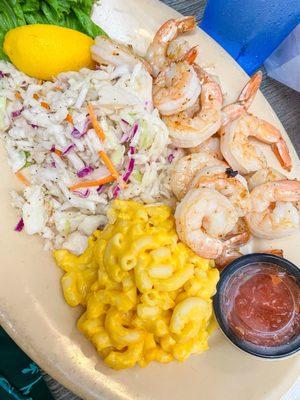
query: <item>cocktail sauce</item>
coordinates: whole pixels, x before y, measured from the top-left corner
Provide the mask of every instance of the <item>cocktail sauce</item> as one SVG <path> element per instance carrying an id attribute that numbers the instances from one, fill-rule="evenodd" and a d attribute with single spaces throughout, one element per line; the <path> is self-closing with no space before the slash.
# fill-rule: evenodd
<path id="1" fill-rule="evenodd" d="M 237 271 L 229 278 L 221 296 L 221 311 L 226 318 L 229 329 L 239 338 L 256 345 L 269 347 L 282 345 L 287 343 L 300 333 L 300 289 L 294 277 L 290 275 L 278 265 L 264 262 L 260 262 L 250 264 Z"/>

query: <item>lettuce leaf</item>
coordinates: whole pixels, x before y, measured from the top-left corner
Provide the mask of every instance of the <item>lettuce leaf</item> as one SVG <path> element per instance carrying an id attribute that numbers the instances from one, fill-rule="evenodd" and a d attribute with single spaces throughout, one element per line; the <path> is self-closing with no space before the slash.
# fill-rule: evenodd
<path id="1" fill-rule="evenodd" d="M 80 23 L 81 27 L 81 31 L 85 30 L 86 33 L 93 38 L 101 34 L 99 31 L 100 28 L 94 23 L 91 21 L 89 15 L 88 15 L 82 10 L 78 7 L 74 5 L 73 10 L 78 20 Z"/>
<path id="2" fill-rule="evenodd" d="M 19 12 L 15 13 L 13 8 L 14 2 L 9 0 L 0 0 L 0 58 L 3 59 L 8 59 L 6 55 L 4 54 L 2 46 L 5 34 L 7 31 L 20 25 L 25 24 L 24 16 L 20 17 Z"/>
<path id="3" fill-rule="evenodd" d="M 107 35 L 104 31 L 91 20 L 90 16 L 94 0 L 6 0 L 0 0 L 0 59 L 8 59 L 3 50 L 3 42 L 5 35 L 9 30 L 22 25 L 42 23 L 56 25 L 66 27 L 77 30 L 86 34 L 93 38 L 99 35 Z"/>
<path id="4" fill-rule="evenodd" d="M 39 11 L 39 3 L 41 3 L 37 0 L 22 0 L 24 1 L 20 1 L 21 6 L 23 11 L 23 13 L 35 13 Z"/>

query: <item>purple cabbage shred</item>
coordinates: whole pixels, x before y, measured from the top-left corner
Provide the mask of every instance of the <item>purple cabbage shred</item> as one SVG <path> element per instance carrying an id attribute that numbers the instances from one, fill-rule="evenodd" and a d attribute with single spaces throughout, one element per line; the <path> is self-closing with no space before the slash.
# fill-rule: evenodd
<path id="1" fill-rule="evenodd" d="M 134 158 L 131 158 L 129 162 L 127 170 L 123 176 L 122 178 L 125 183 L 127 183 L 130 176 L 133 171 L 135 163 L 135 162 Z"/>
<path id="2" fill-rule="evenodd" d="M 75 126 L 72 132 L 71 131 L 71 135 L 75 138 L 78 139 L 82 137 L 87 133 L 87 129 L 89 124 L 89 120 L 87 123 L 86 121 L 84 128 L 82 132 L 80 132 Z"/>
<path id="3" fill-rule="evenodd" d="M 73 143 L 69 145 L 62 153 L 63 156 L 67 154 L 77 146 Z"/>
<path id="4" fill-rule="evenodd" d="M 105 185 L 101 185 L 97 188 L 97 192 L 99 195 L 103 193 L 105 189 Z"/>
<path id="5" fill-rule="evenodd" d="M 77 176 L 80 178 L 82 178 L 88 175 L 94 171 L 94 168 L 92 166 L 88 166 L 83 168 L 77 172 Z"/>
<path id="6" fill-rule="evenodd" d="M 23 218 L 20 218 L 20 219 L 15 228 L 13 229 L 17 232 L 21 232 L 22 231 L 24 227 L 24 223 Z"/>
<path id="7" fill-rule="evenodd" d="M 84 192 L 79 190 L 75 190 L 72 192 L 82 198 L 87 198 L 90 194 L 90 190 L 88 189 L 87 188 Z"/>
<path id="8" fill-rule="evenodd" d="M 21 115 L 21 114 L 24 109 L 25 108 L 20 108 L 22 109 L 12 112 L 12 114 L 11 114 L 13 118 L 15 118 Z"/>
<path id="9" fill-rule="evenodd" d="M 174 154 L 170 153 L 172 154 L 169 154 L 167 158 L 169 162 L 169 163 L 173 163 L 172 162 L 175 157 Z"/>
<path id="10" fill-rule="evenodd" d="M 113 197 L 114 199 L 117 198 L 118 195 L 120 191 L 121 190 L 119 185 L 115 186 L 115 187 L 113 191 Z"/>

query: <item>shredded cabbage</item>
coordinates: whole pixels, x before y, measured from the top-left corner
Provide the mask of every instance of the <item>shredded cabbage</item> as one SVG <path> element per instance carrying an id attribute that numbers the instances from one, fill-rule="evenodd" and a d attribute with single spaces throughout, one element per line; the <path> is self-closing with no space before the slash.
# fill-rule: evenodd
<path id="1" fill-rule="evenodd" d="M 8 128 L 8 119 L 6 116 L 6 112 L 5 114 L 6 108 L 6 98 L 4 97 L 0 97 L 0 130 L 4 130 Z"/>
<path id="2" fill-rule="evenodd" d="M 170 175 L 171 167 L 168 157 L 171 153 L 175 158 L 180 156 L 180 152 L 171 145 L 168 129 L 152 105 L 152 78 L 141 64 L 137 64 L 132 73 L 122 67 L 103 67 L 95 71 L 84 69 L 78 72 L 61 73 L 55 81 L 42 83 L 19 72 L 9 63 L 0 60 L 0 70 L 4 72 L 1 81 L 2 89 L 0 101 L 0 130 L 8 155 L 8 161 L 14 173 L 22 169 L 31 186 L 22 193 L 13 193 L 13 203 L 23 217 L 25 231 L 30 234 L 38 233 L 46 240 L 46 249 L 62 247 L 78 253 L 76 246 L 83 250 L 87 238 L 98 226 L 106 223 L 108 205 L 113 197 L 138 200 L 148 203 L 164 203 L 172 205 L 173 197 L 170 186 Z M 99 150 L 104 150 L 127 184 L 121 185 L 119 181 L 99 187 L 93 187 L 71 191 L 69 187 L 81 181 L 97 180 L 107 176 L 109 172 L 99 157 Z M 87 108 L 88 103 L 92 104 L 99 123 L 107 138 L 102 143 L 89 122 Z M 41 106 L 40 101 L 44 101 L 50 106 L 49 111 Z M 11 114 L 21 108 L 22 112 L 15 119 Z M 68 113 L 72 116 L 73 125 L 65 120 Z M 16 100 L 16 91 L 20 94 Z"/>

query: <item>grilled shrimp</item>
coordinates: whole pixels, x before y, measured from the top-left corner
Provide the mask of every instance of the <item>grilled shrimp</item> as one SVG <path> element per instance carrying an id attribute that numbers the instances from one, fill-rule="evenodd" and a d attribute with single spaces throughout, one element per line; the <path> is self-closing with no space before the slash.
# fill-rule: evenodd
<path id="1" fill-rule="evenodd" d="M 278 129 L 268 122 L 246 112 L 236 120 L 226 125 L 224 129 L 224 133 L 221 136 L 221 150 L 225 159 L 233 169 L 239 170 L 241 173 L 246 174 L 258 170 L 267 166 L 266 160 L 260 148 L 249 141 L 250 136 L 261 142 L 271 145 L 272 149 L 283 168 L 290 171 L 292 166 L 292 162 L 287 145 Z"/>
<path id="2" fill-rule="evenodd" d="M 168 47 L 167 54 L 166 65 L 168 65 L 168 63 L 179 61 L 179 60 L 184 58 L 185 54 L 187 54 L 190 48 L 190 45 L 188 41 L 181 38 L 179 38 L 174 40 L 170 43 Z"/>
<path id="3" fill-rule="evenodd" d="M 188 149 L 188 153 L 193 154 L 193 153 L 197 153 L 201 151 L 204 151 L 209 153 L 213 155 L 217 158 L 221 160 L 223 160 L 224 159 L 220 148 L 220 137 L 217 135 L 213 135 L 198 146 L 191 148 Z"/>
<path id="4" fill-rule="evenodd" d="M 171 179 L 171 186 L 172 190 L 178 199 L 182 199 L 187 192 L 191 182 L 196 173 L 203 168 L 207 166 L 211 166 L 216 165 L 222 166 L 226 168 L 227 164 L 219 160 L 215 157 L 207 152 L 202 151 L 197 153 L 188 155 L 183 157 L 176 162 L 172 170 Z"/>
<path id="5" fill-rule="evenodd" d="M 169 129 L 172 142 L 176 147 L 188 148 L 197 146 L 218 131 L 221 126 L 221 111 L 223 103 L 222 91 L 218 83 L 213 78 L 197 65 L 192 66 L 196 72 L 201 83 L 201 94 L 197 102 L 193 106 L 192 108 L 177 114 L 164 117 L 164 120 Z"/>
<path id="6" fill-rule="evenodd" d="M 167 116 L 179 113 L 189 108 L 195 104 L 201 91 L 201 84 L 194 65 L 192 65 L 198 53 L 197 46 L 188 51 L 183 58 L 176 62 L 172 63 L 163 69 L 155 79 L 153 85 L 153 102 L 155 106 L 159 111 L 161 115 Z"/>
<path id="7" fill-rule="evenodd" d="M 190 188 L 205 188 L 214 189 L 229 199 L 234 206 L 239 217 L 243 217 L 250 211 L 249 193 L 246 179 L 236 172 L 225 166 L 219 165 L 209 166 L 198 171 L 194 177 L 190 185 Z"/>
<path id="8" fill-rule="evenodd" d="M 146 58 L 151 66 L 152 70 L 152 75 L 155 77 L 167 66 L 172 58 L 178 59 L 178 55 L 173 58 L 172 56 L 174 49 L 168 53 L 169 46 L 173 40 L 177 38 L 181 34 L 194 30 L 196 25 L 195 16 L 188 16 L 181 18 L 175 19 L 171 19 L 167 21 L 159 28 L 154 37 L 154 38 L 147 51 Z M 172 55 L 168 61 L 168 55 Z"/>
<path id="9" fill-rule="evenodd" d="M 252 234 L 260 238 L 271 239 L 279 238 L 290 235 L 300 228 L 299 204 L 300 198 L 300 181 L 284 179 L 265 183 L 254 188 L 250 194 L 251 208 L 251 212 L 247 214 L 246 219 Z"/>
<path id="10" fill-rule="evenodd" d="M 149 73 L 152 72 L 151 68 L 147 61 L 138 55 L 129 47 L 118 43 L 105 36 L 97 36 L 95 39 L 95 44 L 91 48 L 92 59 L 100 64 L 117 66 L 122 65 L 126 65 L 130 68 L 131 72 L 137 63 L 142 63 Z"/>
<path id="11" fill-rule="evenodd" d="M 249 228 L 244 218 L 239 218 L 238 222 L 235 227 L 225 238 L 223 245 L 223 250 L 221 254 L 215 261 L 218 268 L 221 269 L 237 258 L 243 255 L 238 248 L 243 245 L 244 245 L 249 241 L 251 236 Z"/>
<path id="12" fill-rule="evenodd" d="M 253 75 L 242 90 L 237 100 L 233 103 L 227 105 L 222 108 L 221 117 L 221 127 L 219 133 L 207 139 L 196 147 L 189 148 L 189 152 L 192 153 L 198 152 L 200 150 L 204 150 L 212 153 L 216 155 L 219 159 L 223 159 L 220 147 L 220 140 L 218 134 L 220 134 L 225 125 L 235 120 L 246 111 L 247 111 L 252 103 L 261 83 L 262 77 L 262 73 L 259 71 Z"/>
<path id="13" fill-rule="evenodd" d="M 287 179 L 285 178 L 287 177 L 280 172 L 273 168 L 269 167 L 268 168 L 264 168 L 257 171 L 253 174 L 250 176 L 246 178 L 248 183 L 248 186 L 250 191 L 255 188 L 255 187 L 265 183 L 270 182 Z"/>
<path id="14" fill-rule="evenodd" d="M 238 216 L 234 206 L 224 195 L 213 189 L 203 188 L 205 189 L 191 189 L 177 206 L 175 214 L 176 227 L 179 238 L 197 254 L 202 257 L 215 259 L 222 254 L 224 247 L 224 243 L 222 240 L 227 234 L 233 230 L 238 220 Z"/>
<path id="15" fill-rule="evenodd" d="M 234 230 L 227 237 L 224 243 L 224 248 L 222 253 L 215 261 L 217 268 L 221 270 L 234 260 L 244 255 L 240 250 L 240 246 L 245 245 L 249 241 L 251 236 L 249 228 L 244 218 L 240 218 Z M 283 249 L 267 249 L 258 251 L 262 253 L 273 254 L 278 256 L 283 257 Z"/>

